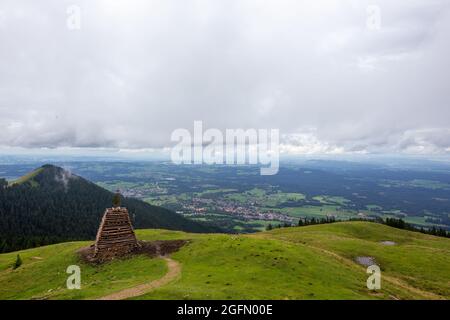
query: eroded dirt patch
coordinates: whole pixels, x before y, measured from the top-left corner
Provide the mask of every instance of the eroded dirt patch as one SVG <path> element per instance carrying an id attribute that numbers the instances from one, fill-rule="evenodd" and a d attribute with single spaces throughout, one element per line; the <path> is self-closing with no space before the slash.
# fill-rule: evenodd
<path id="1" fill-rule="evenodd" d="M 81 259 L 85 262 L 91 264 L 96 264 L 96 265 L 108 262 L 113 260 L 130 258 L 137 255 L 146 255 L 150 257 L 156 257 L 165 256 L 177 251 L 183 246 L 189 242 L 189 240 L 167 240 L 165 241 L 160 240 L 156 241 L 138 241 L 138 247 L 132 251 L 119 257 L 116 257 L 108 259 L 103 259 L 101 260 L 94 256 L 94 246 L 92 245 L 88 247 L 81 248 L 78 252 Z"/>
<path id="2" fill-rule="evenodd" d="M 135 254 L 146 254 L 152 257 L 165 256 L 172 253 L 177 251 L 189 241 L 187 240 L 167 240 L 165 241 L 149 241 L 151 242 L 143 241 L 139 241 L 140 247 L 135 250 Z"/>

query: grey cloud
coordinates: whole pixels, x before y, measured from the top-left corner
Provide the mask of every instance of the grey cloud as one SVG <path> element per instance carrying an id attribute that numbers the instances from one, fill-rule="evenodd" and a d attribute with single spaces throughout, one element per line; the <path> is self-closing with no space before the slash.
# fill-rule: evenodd
<path id="1" fill-rule="evenodd" d="M 450 12 L 447 0 L 381 1 L 251 1 L 140 1 L 49 1 L 4 0 L 0 5 L 0 122 L 1 129 L 0 146 L 43 147 L 63 147 L 158 148 L 170 145 L 170 133 L 179 127 L 192 130 L 193 120 L 203 120 L 206 127 L 227 128 L 279 128 L 284 136 L 285 152 L 448 152 L 449 142 L 450 97 L 448 93 L 450 44 Z M 376 3 L 383 13 L 379 32 L 368 30 L 365 25 L 367 5 Z M 67 7 L 74 4 L 81 8 L 81 30 L 71 31 L 66 28 Z"/>

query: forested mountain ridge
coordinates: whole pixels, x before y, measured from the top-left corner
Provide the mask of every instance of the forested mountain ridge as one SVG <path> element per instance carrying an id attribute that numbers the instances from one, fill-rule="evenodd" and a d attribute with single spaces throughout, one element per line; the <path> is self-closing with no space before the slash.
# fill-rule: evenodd
<path id="1" fill-rule="evenodd" d="M 59 167 L 51 165 L 45 165 L 15 181 L 9 183 L 4 179 L 0 179 L 0 252 L 6 252 L 64 241 L 94 239 L 98 226 L 105 209 L 111 206 L 113 194 L 95 184 Z M 137 199 L 123 198 L 122 205 L 128 208 L 133 224 L 135 228 L 160 228 L 193 232 L 211 232 L 216 230 L 185 218 L 169 210 L 151 205 Z"/>

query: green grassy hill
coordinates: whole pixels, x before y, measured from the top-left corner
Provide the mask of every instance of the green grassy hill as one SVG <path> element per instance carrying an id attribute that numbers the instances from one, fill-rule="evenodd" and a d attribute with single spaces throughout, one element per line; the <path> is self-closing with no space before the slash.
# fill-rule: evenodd
<path id="1" fill-rule="evenodd" d="M 248 235 L 196 234 L 164 230 L 137 230 L 138 237 L 143 240 L 191 239 L 190 243 L 171 256 L 181 265 L 181 274 L 173 281 L 137 298 L 142 299 L 446 299 L 450 298 L 450 240 L 392 228 L 379 224 L 364 222 L 344 222 L 332 224 L 280 229 Z M 0 255 L 0 299 L 93 299 L 160 278 L 168 271 L 164 259 L 140 256 L 95 267 L 80 262 L 74 252 L 79 248 L 85 246 L 90 242 L 70 242 Z M 366 287 L 366 267 L 355 262 L 356 257 L 372 257 L 382 269 L 382 288 L 378 291 L 369 291 Z M 65 285 L 67 277 L 65 270 L 71 264 L 80 264 L 82 275 L 82 290 L 66 290 Z M 24 264 L 14 271 L 10 266 L 19 252 Z M 383 243 L 388 240 L 395 243 Z"/>

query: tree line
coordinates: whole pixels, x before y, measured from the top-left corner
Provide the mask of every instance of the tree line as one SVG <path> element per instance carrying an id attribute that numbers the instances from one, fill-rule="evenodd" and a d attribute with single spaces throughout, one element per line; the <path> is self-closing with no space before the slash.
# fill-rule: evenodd
<path id="1" fill-rule="evenodd" d="M 425 234 L 442 237 L 450 238 L 450 232 L 444 229 L 433 226 L 429 228 L 421 227 L 420 228 L 404 221 L 403 219 L 399 218 L 386 218 L 384 221 L 382 218 L 368 219 L 358 218 L 354 218 L 347 220 L 339 220 L 332 217 L 320 218 L 316 218 L 303 218 L 299 219 L 297 225 L 286 223 L 276 225 L 268 224 L 266 228 L 267 232 L 276 228 L 282 228 L 298 226 L 300 227 L 305 226 L 331 223 L 347 221 L 362 221 L 379 223 L 393 227 L 398 229 L 402 229 L 415 232 L 419 232 Z"/>

